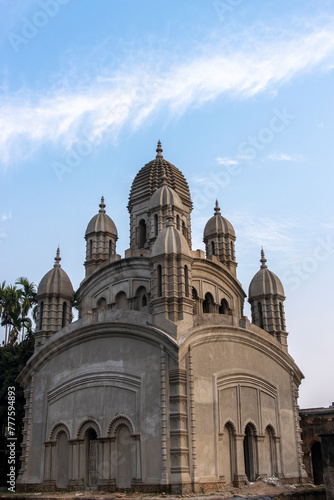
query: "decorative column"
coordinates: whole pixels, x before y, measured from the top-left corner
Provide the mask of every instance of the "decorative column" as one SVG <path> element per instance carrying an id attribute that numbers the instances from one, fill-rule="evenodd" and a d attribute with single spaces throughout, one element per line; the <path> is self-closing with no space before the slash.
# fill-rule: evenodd
<path id="1" fill-rule="evenodd" d="M 235 436 L 236 448 L 236 470 L 233 482 L 233 486 L 238 487 L 245 485 L 248 481 L 247 477 L 245 473 L 244 452 L 244 434 L 238 434 Z"/>
<path id="2" fill-rule="evenodd" d="M 187 377 L 186 370 L 182 369 L 174 369 L 169 372 L 170 394 L 170 433 L 171 445 L 170 449 L 171 465 L 171 481 L 172 493 L 177 493 L 192 492 L 191 481 L 189 473 L 189 456 L 188 433 L 187 395 L 186 392 Z"/>

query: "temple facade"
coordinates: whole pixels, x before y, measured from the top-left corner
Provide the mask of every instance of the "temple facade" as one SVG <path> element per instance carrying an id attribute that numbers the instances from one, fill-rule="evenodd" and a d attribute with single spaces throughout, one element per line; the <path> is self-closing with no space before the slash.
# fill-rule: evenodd
<path id="1" fill-rule="evenodd" d="M 224 218 L 217 202 L 212 216 L 205 226 L 203 236 L 205 250 L 191 250 L 191 221 L 192 201 L 187 181 L 179 169 L 165 159 L 159 141 L 155 159 L 140 169 L 132 184 L 128 205 L 130 220 L 130 246 L 123 257 L 117 254 L 117 227 L 107 213 L 104 197 L 86 229 L 85 277 L 75 293 L 68 275 L 61 267 L 58 249 L 54 266 L 41 280 L 38 290 L 38 316 L 34 353 L 19 377 L 26 398 L 21 467 L 17 485 L 22 490 L 69 490 L 96 488 L 103 490 L 162 491 L 178 493 L 209 491 L 272 476 L 288 483 L 301 481 L 307 476 L 303 466 L 297 400 L 302 374 L 288 353 L 283 287 L 277 276 L 268 269 L 265 256 L 262 250 L 260 268 L 250 283 L 248 297 L 252 312 L 251 322 L 242 312 L 246 295 L 237 278 L 236 236 L 232 224 Z M 75 298 L 78 305 L 79 319 L 73 323 L 71 309 Z"/>

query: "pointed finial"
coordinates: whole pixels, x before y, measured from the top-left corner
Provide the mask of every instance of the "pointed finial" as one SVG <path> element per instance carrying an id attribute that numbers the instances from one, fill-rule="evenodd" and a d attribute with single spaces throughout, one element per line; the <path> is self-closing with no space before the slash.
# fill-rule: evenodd
<path id="1" fill-rule="evenodd" d="M 61 267 L 60 264 L 61 259 L 60 254 L 60 250 L 59 245 L 56 252 L 55 262 L 54 267 Z"/>
<path id="2" fill-rule="evenodd" d="M 168 185 L 167 184 L 167 179 L 166 172 L 164 167 L 162 167 L 162 172 L 160 178 L 160 187 Z"/>
<path id="3" fill-rule="evenodd" d="M 219 215 L 220 213 L 220 208 L 218 204 L 218 200 L 216 200 L 215 206 L 214 211 L 215 209 L 215 215 Z"/>
<path id="4" fill-rule="evenodd" d="M 157 152 L 156 158 L 163 158 L 162 152 L 163 150 L 161 146 L 161 143 L 159 139 L 157 146 L 156 152 Z"/>
<path id="5" fill-rule="evenodd" d="M 168 207 L 167 216 L 167 222 L 166 227 L 173 226 L 175 226 L 174 217 L 172 213 L 172 209 L 170 204 Z"/>
<path id="6" fill-rule="evenodd" d="M 99 205 L 100 208 L 99 213 L 106 213 L 105 208 L 106 206 L 104 202 L 104 198 L 102 195 L 101 199 L 101 203 Z"/>
<path id="7" fill-rule="evenodd" d="M 267 268 L 266 261 L 267 263 L 267 259 L 265 257 L 264 251 L 262 246 L 261 251 L 261 260 L 260 258 L 261 265 L 261 269 L 265 269 Z"/>

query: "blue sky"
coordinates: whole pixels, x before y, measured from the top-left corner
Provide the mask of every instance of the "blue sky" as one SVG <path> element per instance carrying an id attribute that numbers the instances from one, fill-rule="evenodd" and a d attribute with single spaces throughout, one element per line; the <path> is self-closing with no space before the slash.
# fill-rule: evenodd
<path id="1" fill-rule="evenodd" d="M 117 225 L 119 236 L 117 250 L 122 256 L 129 243 L 129 219 L 126 207 L 132 180 L 140 168 L 154 157 L 157 140 L 162 140 L 164 156 L 181 170 L 189 182 L 194 204 L 192 223 L 193 248 L 203 248 L 202 234 L 217 197 L 223 214 L 233 224 L 237 237 L 238 277 L 247 293 L 250 280 L 259 268 L 260 250 L 264 246 L 268 267 L 280 277 L 286 292 L 285 308 L 290 352 L 305 375 L 300 392 L 300 407 L 327 406 L 333 401 L 333 367 L 334 338 L 331 317 L 333 295 L 331 279 L 334 275 L 333 137 L 334 125 L 334 5 L 332 1 L 242 0 L 141 1 L 127 0 L 44 0 L 32 1 L 2 0 L 0 7 L 0 86 L 0 280 L 11 284 L 20 276 L 26 276 L 37 284 L 53 264 L 56 248 L 60 246 L 63 266 L 76 289 L 84 276 L 85 229 L 104 194 L 108 213 Z"/>

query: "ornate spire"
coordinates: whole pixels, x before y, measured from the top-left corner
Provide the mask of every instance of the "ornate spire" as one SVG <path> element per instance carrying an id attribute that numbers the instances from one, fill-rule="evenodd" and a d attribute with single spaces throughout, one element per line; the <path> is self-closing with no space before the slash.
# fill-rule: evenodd
<path id="1" fill-rule="evenodd" d="M 163 156 L 162 153 L 163 149 L 162 149 L 160 140 L 159 139 L 157 146 L 156 152 L 157 152 L 156 158 L 161 158 L 162 160 Z"/>
<path id="2" fill-rule="evenodd" d="M 167 184 L 167 179 L 166 172 L 164 167 L 162 167 L 162 172 L 160 178 L 160 187 L 168 185 Z"/>
<path id="3" fill-rule="evenodd" d="M 267 267 L 266 263 L 267 261 L 267 259 L 265 257 L 264 251 L 262 247 L 261 250 L 261 257 L 260 261 L 261 263 L 261 267 L 259 268 L 264 269 L 268 268 Z"/>
<path id="4" fill-rule="evenodd" d="M 99 213 L 106 213 L 105 208 L 106 206 L 104 202 L 104 198 L 102 195 L 101 199 L 101 203 L 99 205 L 100 208 Z"/>
<path id="5" fill-rule="evenodd" d="M 56 267 L 60 268 L 61 267 L 60 264 L 61 259 L 60 254 L 60 250 L 59 245 L 56 252 L 55 262 L 54 266 L 56 269 Z"/>
<path id="6" fill-rule="evenodd" d="M 218 204 L 218 200 L 216 200 L 214 211 L 215 211 L 215 215 L 220 215 L 220 208 Z"/>

